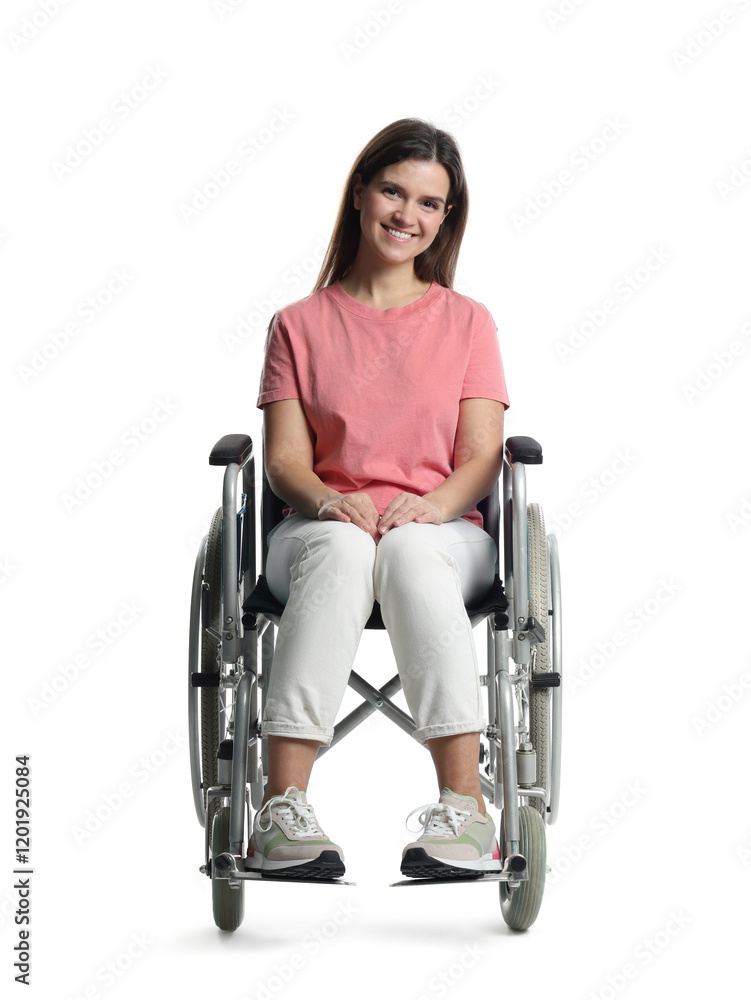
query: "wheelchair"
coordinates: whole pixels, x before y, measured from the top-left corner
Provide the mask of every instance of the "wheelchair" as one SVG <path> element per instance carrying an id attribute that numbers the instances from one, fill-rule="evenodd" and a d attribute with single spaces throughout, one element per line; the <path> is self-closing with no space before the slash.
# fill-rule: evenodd
<path id="1" fill-rule="evenodd" d="M 204 827 L 204 861 L 199 870 L 211 880 L 214 923 L 223 931 L 235 931 L 243 921 L 245 881 L 274 881 L 274 875 L 244 868 L 245 854 L 252 827 L 251 811 L 260 809 L 268 774 L 267 741 L 262 735 L 263 693 L 273 668 L 274 636 L 284 610 L 269 591 L 265 577 L 268 532 L 281 520 L 284 503 L 273 494 L 263 473 L 259 521 L 256 525 L 254 446 L 249 435 L 233 434 L 222 437 L 210 452 L 209 465 L 224 467 L 223 498 L 198 551 L 192 584 L 188 669 L 190 765 L 194 803 L 199 823 Z M 502 811 L 498 838 L 503 870 L 455 878 L 412 878 L 391 884 L 396 887 L 465 881 L 498 881 L 502 919 L 514 930 L 528 930 L 539 914 L 546 877 L 546 826 L 556 821 L 559 805 L 561 755 L 562 639 L 560 570 L 556 535 L 546 534 L 542 508 L 526 499 L 526 465 L 542 464 L 542 447 L 531 437 L 515 436 L 506 439 L 501 484 L 478 506 L 500 553 L 502 516 L 504 581 L 498 577 L 482 600 L 466 609 L 473 627 L 487 621 L 487 673 L 479 678 L 487 692 L 488 724 L 480 739 L 480 783 L 489 804 Z M 416 723 L 390 699 L 402 688 L 398 673 L 379 689 L 352 670 L 348 683 L 364 700 L 336 725 L 332 742 L 317 751 L 320 758 L 376 710 L 413 736 Z M 340 878 L 284 876 L 284 881 L 349 884 Z M 384 628 L 377 601 L 365 628 Z"/>

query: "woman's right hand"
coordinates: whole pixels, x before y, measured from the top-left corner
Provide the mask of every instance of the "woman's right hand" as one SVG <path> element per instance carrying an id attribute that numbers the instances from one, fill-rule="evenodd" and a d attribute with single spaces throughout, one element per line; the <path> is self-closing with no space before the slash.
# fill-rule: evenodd
<path id="1" fill-rule="evenodd" d="M 329 499 L 322 504 L 318 511 L 318 519 L 323 520 L 336 520 L 344 522 L 351 522 L 371 534 L 376 544 L 380 541 L 380 535 L 377 530 L 379 514 L 370 496 L 365 493 L 352 493 Z"/>

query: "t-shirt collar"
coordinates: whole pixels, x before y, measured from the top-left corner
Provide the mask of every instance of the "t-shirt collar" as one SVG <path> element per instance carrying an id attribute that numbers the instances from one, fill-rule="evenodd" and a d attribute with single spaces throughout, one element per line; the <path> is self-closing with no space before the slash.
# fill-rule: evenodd
<path id="1" fill-rule="evenodd" d="M 405 306 L 393 307 L 383 310 L 362 303 L 351 296 L 343 289 L 339 280 L 324 288 L 338 304 L 350 312 L 361 317 L 373 320 L 390 321 L 400 320 L 420 312 L 431 306 L 444 291 L 443 286 L 433 281 L 427 291 L 419 298 Z"/>

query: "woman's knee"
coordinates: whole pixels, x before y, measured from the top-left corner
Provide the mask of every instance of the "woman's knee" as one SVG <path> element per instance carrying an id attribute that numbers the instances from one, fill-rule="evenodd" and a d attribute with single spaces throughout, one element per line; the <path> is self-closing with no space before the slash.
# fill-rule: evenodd
<path id="1" fill-rule="evenodd" d="M 374 575 L 375 594 L 384 596 L 389 593 L 393 600 L 411 600 L 413 596 L 444 589 L 456 578 L 457 570 L 456 563 L 440 544 L 435 532 L 438 526 L 409 523 L 389 531 L 379 542 Z"/>
<path id="2" fill-rule="evenodd" d="M 442 543 L 438 525 L 409 523 L 397 528 L 393 528 L 382 537 L 378 545 L 377 568 L 402 568 L 415 570 L 425 565 L 442 563 L 452 566 L 456 564 L 447 549 Z"/>
<path id="3" fill-rule="evenodd" d="M 304 559 L 312 563 L 324 563 L 345 567 L 362 566 L 372 571 L 376 553 L 376 545 L 371 535 L 352 523 L 328 520 L 323 522 L 313 522 L 316 528 L 306 540 Z"/>
<path id="4" fill-rule="evenodd" d="M 403 592 L 428 589 L 434 585 L 445 588 L 458 581 L 465 603 L 488 590 L 495 576 L 496 548 L 492 539 L 480 531 L 474 533 L 478 537 L 449 525 L 409 524 L 387 532 L 379 544 L 375 573 L 376 593 L 380 592 L 383 586 L 396 587 Z"/>

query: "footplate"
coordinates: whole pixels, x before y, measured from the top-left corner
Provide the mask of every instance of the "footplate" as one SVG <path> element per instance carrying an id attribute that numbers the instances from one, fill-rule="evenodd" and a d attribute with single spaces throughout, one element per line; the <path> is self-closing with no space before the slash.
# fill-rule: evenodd
<path id="1" fill-rule="evenodd" d="M 238 858 L 231 854 L 224 852 L 212 860 L 213 878 L 228 880 L 231 887 L 239 887 L 240 881 L 245 880 L 252 880 L 266 882 L 290 882 L 311 884 L 356 885 L 356 883 L 347 881 L 341 878 L 309 877 L 295 877 L 287 874 L 283 876 L 261 871 L 241 869 L 237 867 Z M 201 866 L 201 871 L 206 874 L 206 866 Z"/>
<path id="2" fill-rule="evenodd" d="M 457 883 L 506 882 L 510 883 L 512 888 L 516 888 L 524 881 L 528 881 L 528 872 L 518 873 L 508 871 L 504 872 L 491 872 L 478 875 L 424 878 L 412 878 L 390 884 L 390 887 L 440 884 L 445 885 Z"/>

